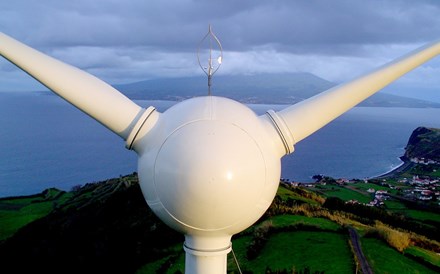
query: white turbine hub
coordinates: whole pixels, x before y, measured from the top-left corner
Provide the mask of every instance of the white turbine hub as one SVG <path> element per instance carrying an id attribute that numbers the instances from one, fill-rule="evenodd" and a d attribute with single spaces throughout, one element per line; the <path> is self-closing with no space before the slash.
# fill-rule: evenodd
<path id="1" fill-rule="evenodd" d="M 239 127 L 235 125 L 221 121 L 208 121 L 202 120 L 187 124 L 176 130 L 165 142 L 162 146 L 157 157 L 154 170 L 154 181 L 158 197 L 171 217 L 183 225 L 199 230 L 215 230 L 224 229 L 238 223 L 255 205 L 262 193 L 266 179 L 266 167 L 262 153 L 252 137 Z"/>
<path id="2" fill-rule="evenodd" d="M 231 235 L 242 230 L 258 220 L 271 203 L 278 187 L 280 175 L 280 158 L 272 146 L 273 142 L 262 122 L 254 112 L 245 106 L 229 99 L 209 96 L 191 99 L 176 105 L 165 112 L 143 142 L 148 143 L 158 149 L 145 151 L 140 157 L 139 172 L 142 189 L 148 203 L 158 216 L 171 226 L 186 234 L 210 236 L 220 234 Z M 154 140 L 159 143 L 153 145 Z"/>

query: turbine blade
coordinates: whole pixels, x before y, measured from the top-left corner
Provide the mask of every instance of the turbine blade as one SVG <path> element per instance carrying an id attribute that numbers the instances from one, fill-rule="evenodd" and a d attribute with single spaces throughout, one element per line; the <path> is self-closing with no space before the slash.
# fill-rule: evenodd
<path id="1" fill-rule="evenodd" d="M 357 78 L 351 81 L 337 86 L 308 99 L 286 108 L 278 112 L 267 113 L 275 125 L 283 142 L 290 148 L 286 148 L 286 153 L 293 151 L 293 145 L 307 137 L 359 103 L 380 90 L 406 73 L 440 54 L 440 41 L 437 41 L 416 50 L 373 71 Z"/>
<path id="2" fill-rule="evenodd" d="M 8 60 L 20 68 L 38 81 L 63 98 L 126 140 L 137 119 L 142 115 L 143 109 L 108 84 L 86 72 L 48 56 L 4 34 L 0 32 L 0 55 Z"/>

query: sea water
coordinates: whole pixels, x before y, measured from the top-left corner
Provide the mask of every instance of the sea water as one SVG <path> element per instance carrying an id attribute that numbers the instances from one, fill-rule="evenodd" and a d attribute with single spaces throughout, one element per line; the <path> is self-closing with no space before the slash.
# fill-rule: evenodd
<path id="1" fill-rule="evenodd" d="M 34 194 L 50 187 L 68 190 L 75 186 L 128 174 L 137 170 L 137 161 L 135 152 L 124 149 L 124 141 L 97 122 L 58 97 L 44 93 L 0 93 L 0 197 L 18 195 Z M 282 158 L 282 177 L 295 181 L 310 182 L 314 174 L 322 174 L 338 178 L 367 178 L 384 173 L 398 166 L 401 162 L 398 157 L 404 154 L 404 148 L 411 133 L 417 126 L 440 127 L 440 109 L 390 108 L 362 108 L 353 109 L 306 139 L 296 144 L 294 153 Z M 175 103 L 164 101 L 136 101 L 141 105 L 146 107 L 152 105 L 162 112 Z M 262 114 L 269 109 L 279 110 L 286 106 L 272 105 L 249 105 L 256 113 Z"/>

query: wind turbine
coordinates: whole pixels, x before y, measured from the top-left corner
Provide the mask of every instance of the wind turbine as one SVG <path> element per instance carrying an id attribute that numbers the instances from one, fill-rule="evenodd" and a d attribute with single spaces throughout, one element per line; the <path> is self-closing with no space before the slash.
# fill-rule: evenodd
<path id="1" fill-rule="evenodd" d="M 277 112 L 269 109 L 266 114 L 258 116 L 246 106 L 229 99 L 210 95 L 186 100 L 175 105 L 163 113 L 159 113 L 154 107 L 142 108 L 110 86 L 92 75 L 48 56 L 0 32 L 0 55 L 7 59 L 63 98 L 102 124 L 125 140 L 127 148 L 135 151 L 138 156 L 138 171 L 142 192 L 148 204 L 158 217 L 171 227 L 185 234 L 184 248 L 186 252 L 185 273 L 226 273 L 227 254 L 231 251 L 231 237 L 256 222 L 270 205 L 277 191 L 281 172 L 280 158 L 294 151 L 294 145 L 412 69 L 440 54 L 440 42 L 432 43 L 360 77 Z M 213 72 L 209 66 L 208 73 Z"/>

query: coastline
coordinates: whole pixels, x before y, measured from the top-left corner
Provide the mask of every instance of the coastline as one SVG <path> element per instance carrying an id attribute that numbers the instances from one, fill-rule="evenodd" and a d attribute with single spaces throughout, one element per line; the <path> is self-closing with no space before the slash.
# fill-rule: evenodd
<path id="1" fill-rule="evenodd" d="M 415 164 L 409 160 L 409 159 L 404 156 L 400 156 L 402 157 L 399 157 L 402 162 L 400 165 L 393 169 L 385 173 L 375 176 L 374 176 L 369 179 L 383 179 L 392 177 L 396 177 L 403 173 L 412 168 Z"/>

